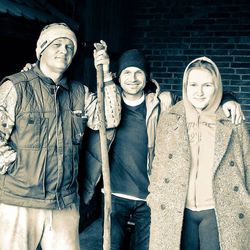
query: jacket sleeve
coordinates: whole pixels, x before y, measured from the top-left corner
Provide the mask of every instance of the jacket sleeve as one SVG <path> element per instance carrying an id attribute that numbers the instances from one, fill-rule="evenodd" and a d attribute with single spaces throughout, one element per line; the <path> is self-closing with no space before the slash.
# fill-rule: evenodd
<path id="1" fill-rule="evenodd" d="M 108 128 L 112 128 L 117 127 L 120 121 L 121 109 L 121 97 L 119 91 L 117 87 L 112 80 L 108 82 L 104 83 L 104 93 L 105 111 L 105 115 L 106 127 Z M 89 90 L 85 85 L 85 112 L 88 118 L 88 122 L 87 123 L 88 127 L 94 130 L 98 130 L 99 126 L 98 107 L 96 94 L 93 93 L 89 91 Z"/>
<path id="2" fill-rule="evenodd" d="M 85 205 L 89 203 L 93 196 L 95 191 L 95 187 L 99 178 L 100 178 L 101 174 L 102 165 L 101 158 L 100 144 L 99 135 L 98 131 L 93 131 L 88 130 L 87 137 L 85 134 L 85 147 L 83 151 L 81 156 L 82 158 L 79 174 L 79 186 L 80 184 L 79 193 Z"/>
<path id="3" fill-rule="evenodd" d="M 171 92 L 173 102 L 173 106 L 174 105 L 178 102 L 182 100 L 183 99 L 179 96 Z"/>
<path id="4" fill-rule="evenodd" d="M 102 163 L 100 145 L 100 137 L 98 131 L 88 130 L 87 134 L 85 134 L 85 143 L 83 151 L 82 150 L 79 172 L 79 193 L 82 200 L 84 204 L 88 204 L 92 198 L 94 194 L 96 186 L 101 176 L 102 172 Z M 114 137 L 115 131 L 114 129 L 108 129 L 107 132 L 107 141 L 109 148 L 111 145 L 111 143 Z"/>
<path id="5" fill-rule="evenodd" d="M 238 101 L 234 93 L 232 92 L 225 92 L 227 91 L 223 92 L 222 100 L 221 101 L 221 105 L 222 105 L 227 102 L 229 101 L 233 101 L 238 102 Z"/>
<path id="6" fill-rule="evenodd" d="M 160 104 L 161 112 L 168 111 L 174 104 L 175 103 L 174 94 L 171 93 L 167 91 L 162 92 L 159 96 L 160 102 Z"/>
<path id="7" fill-rule="evenodd" d="M 8 143 L 9 139 L 15 123 L 15 110 L 17 99 L 17 94 L 13 84 L 11 81 L 7 81 L 0 85 L 0 174 L 4 174 L 7 172 L 8 168 L 16 159 L 16 153 Z"/>

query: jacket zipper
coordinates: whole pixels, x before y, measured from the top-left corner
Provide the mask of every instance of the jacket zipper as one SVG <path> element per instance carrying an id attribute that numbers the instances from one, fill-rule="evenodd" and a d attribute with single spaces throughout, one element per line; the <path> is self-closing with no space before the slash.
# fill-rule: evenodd
<path id="1" fill-rule="evenodd" d="M 198 143 L 197 148 L 197 160 L 196 164 L 197 162 L 196 168 L 195 183 L 195 188 L 194 197 L 195 195 L 194 199 L 195 205 L 194 203 L 196 210 L 197 208 L 197 181 L 199 169 L 199 161 L 200 145 L 200 136 L 201 138 L 200 133 L 200 116 L 198 115 L 198 126 L 197 130 L 198 132 L 197 145 Z"/>
<path id="2" fill-rule="evenodd" d="M 59 113 L 58 111 L 57 104 L 57 92 L 59 88 L 59 86 L 55 86 L 54 89 L 54 99 L 55 105 L 56 121 L 56 150 L 58 155 L 58 123 L 57 121 Z M 63 209 L 61 208 L 58 194 L 59 180 L 59 167 L 57 172 L 58 174 L 57 178 L 56 193 L 56 199 L 59 210 Z"/>

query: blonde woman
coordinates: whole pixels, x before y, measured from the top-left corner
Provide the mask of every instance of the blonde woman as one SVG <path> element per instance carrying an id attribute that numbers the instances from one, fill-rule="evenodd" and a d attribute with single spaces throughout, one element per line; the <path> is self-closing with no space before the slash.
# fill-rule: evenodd
<path id="1" fill-rule="evenodd" d="M 183 101 L 178 103 L 167 113 L 162 114 L 157 128 L 156 149 L 149 189 L 150 193 L 147 199 L 151 210 L 150 250 L 176 250 L 180 249 L 189 250 L 233 250 L 249 250 L 250 242 L 250 144 L 248 131 L 243 123 L 239 125 L 232 124 L 230 120 L 226 117 L 220 106 L 222 94 L 222 85 L 220 73 L 214 62 L 204 56 L 194 60 L 188 65 L 184 73 L 183 82 Z"/>

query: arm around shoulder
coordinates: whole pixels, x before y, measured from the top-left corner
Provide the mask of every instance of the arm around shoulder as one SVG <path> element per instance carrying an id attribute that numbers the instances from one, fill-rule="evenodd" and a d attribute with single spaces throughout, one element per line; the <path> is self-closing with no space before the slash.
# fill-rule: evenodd
<path id="1" fill-rule="evenodd" d="M 173 96 L 170 92 L 166 91 L 162 92 L 159 96 L 160 102 L 161 112 L 167 111 L 174 105 L 174 101 Z"/>

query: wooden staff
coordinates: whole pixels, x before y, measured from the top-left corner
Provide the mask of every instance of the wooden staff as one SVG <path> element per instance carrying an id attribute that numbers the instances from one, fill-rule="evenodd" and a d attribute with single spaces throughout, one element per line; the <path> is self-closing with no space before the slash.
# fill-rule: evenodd
<path id="1" fill-rule="evenodd" d="M 108 149 L 106 132 L 105 117 L 104 97 L 103 70 L 103 65 L 98 65 L 96 70 L 97 74 L 97 96 L 99 111 L 99 120 L 100 124 L 99 128 L 100 142 L 101 151 L 102 169 L 103 180 L 104 192 L 104 216 L 103 237 L 103 250 L 110 250 L 110 224 L 111 202 L 111 198 L 110 177 L 109 164 Z M 100 43 L 95 45 L 97 51 L 104 48 Z"/>

